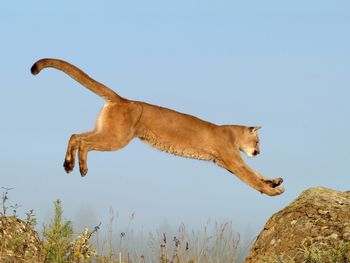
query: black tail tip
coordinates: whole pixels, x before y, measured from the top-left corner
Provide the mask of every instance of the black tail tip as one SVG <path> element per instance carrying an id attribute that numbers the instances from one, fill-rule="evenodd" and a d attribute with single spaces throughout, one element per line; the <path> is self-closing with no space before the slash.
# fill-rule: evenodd
<path id="1" fill-rule="evenodd" d="M 33 66 L 31 68 L 31 72 L 33 75 L 37 75 L 40 71 L 38 67 L 37 63 L 33 64 Z"/>

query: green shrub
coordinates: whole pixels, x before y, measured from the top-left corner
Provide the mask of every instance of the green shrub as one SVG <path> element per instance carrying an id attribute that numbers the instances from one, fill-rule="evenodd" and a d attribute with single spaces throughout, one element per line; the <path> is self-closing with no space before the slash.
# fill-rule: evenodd
<path id="1" fill-rule="evenodd" d="M 70 262 L 86 262 L 93 258 L 97 255 L 95 248 L 90 244 L 89 240 L 94 233 L 100 228 L 97 225 L 94 230 L 90 231 L 87 229 L 80 235 L 74 238 L 74 233 L 71 221 L 63 220 L 62 215 L 63 215 L 63 211 L 60 200 L 58 199 L 54 202 L 55 210 L 54 216 L 52 221 L 48 227 L 44 226 L 44 230 L 43 232 L 44 238 L 44 242 L 45 262 L 55 262 L 59 263 Z"/>
<path id="2" fill-rule="evenodd" d="M 50 262 L 55 262 L 62 263 L 67 261 L 70 250 L 70 245 L 73 235 L 73 231 L 72 224 L 70 221 L 62 219 L 63 210 L 62 209 L 61 202 L 58 198 L 54 203 L 55 209 L 53 220 L 51 222 L 48 227 L 44 225 L 43 237 L 45 238 L 44 243 L 45 259 Z"/>

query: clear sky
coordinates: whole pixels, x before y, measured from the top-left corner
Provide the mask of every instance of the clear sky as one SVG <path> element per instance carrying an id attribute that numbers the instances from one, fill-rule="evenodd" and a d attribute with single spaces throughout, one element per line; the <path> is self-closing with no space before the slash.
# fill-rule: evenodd
<path id="1" fill-rule="evenodd" d="M 0 115 L 1 121 L 0 186 L 16 188 L 9 193 L 12 202 L 21 204 L 21 213 L 32 209 L 42 222 L 52 209 L 52 203 L 57 197 L 62 200 L 66 217 L 73 220 L 85 217 L 87 224 L 95 224 L 108 218 L 110 206 L 118 213 L 121 224 L 127 222 L 131 213 L 135 212 L 134 227 L 154 229 L 165 221 L 176 228 L 182 222 L 190 227 L 203 226 L 207 220 L 232 220 L 237 231 L 244 232 L 247 228 L 255 235 L 271 215 L 285 206 L 306 189 L 313 186 L 324 186 L 344 191 L 350 189 L 349 165 L 350 161 L 350 105 L 350 1 L 344 1 L 162 1 L 23 1 L 13 0 L 0 3 L 0 30 L 1 78 Z M 82 179 L 77 170 L 66 176 L 62 166 L 68 140 L 71 134 L 90 130 L 103 103 L 101 99 L 59 71 L 48 69 L 36 76 L 30 75 L 30 67 L 37 60 L 44 57 L 60 58 L 71 62 L 124 97 L 160 105 L 191 114 L 218 124 L 260 125 L 261 155 L 247 161 L 251 167 L 268 177 L 284 177 L 286 190 L 282 196 L 268 197 L 255 191 L 224 170 L 211 163 L 172 156 L 158 151 L 136 139 L 119 152 L 91 152 L 88 159 L 89 173 Z"/>

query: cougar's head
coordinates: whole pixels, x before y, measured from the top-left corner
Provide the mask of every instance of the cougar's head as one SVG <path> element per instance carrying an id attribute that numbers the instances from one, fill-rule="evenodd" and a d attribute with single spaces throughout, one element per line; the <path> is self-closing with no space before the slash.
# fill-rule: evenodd
<path id="1" fill-rule="evenodd" d="M 261 127 L 257 126 L 258 127 L 245 127 L 244 132 L 243 130 L 243 135 L 240 141 L 240 150 L 246 154 L 250 157 L 254 157 L 260 153 L 259 144 L 259 138 L 257 132 Z"/>

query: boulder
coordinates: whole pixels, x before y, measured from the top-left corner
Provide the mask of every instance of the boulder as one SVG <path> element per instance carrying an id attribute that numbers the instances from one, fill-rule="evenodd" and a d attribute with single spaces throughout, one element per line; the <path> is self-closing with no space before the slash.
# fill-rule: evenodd
<path id="1" fill-rule="evenodd" d="M 299 197 L 286 207 L 272 216 L 267 222 L 257 238 L 251 249 L 245 262 L 304 262 L 307 251 L 329 251 L 333 249 L 341 247 L 344 253 L 344 243 L 349 251 L 345 253 L 350 253 L 350 192 L 341 192 L 321 187 L 315 187 L 302 192 Z M 340 261 L 344 263 L 349 261 Z"/>
<path id="2" fill-rule="evenodd" d="M 43 251 L 43 246 L 37 233 L 28 222 L 23 221 L 13 216 L 2 216 L 0 219 L 0 262 L 33 262 L 37 263 L 44 262 Z"/>

